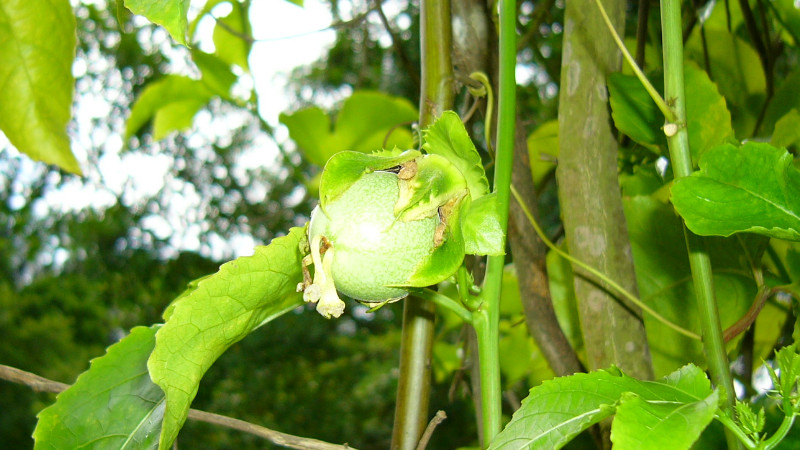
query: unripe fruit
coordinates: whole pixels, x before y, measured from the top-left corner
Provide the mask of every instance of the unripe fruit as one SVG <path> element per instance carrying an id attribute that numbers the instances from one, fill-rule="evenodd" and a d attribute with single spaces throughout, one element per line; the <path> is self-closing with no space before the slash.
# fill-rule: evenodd
<path id="1" fill-rule="evenodd" d="M 434 235 L 439 222 L 438 215 L 407 222 L 398 219 L 394 214 L 394 208 L 399 196 L 398 176 L 394 173 L 377 171 L 364 175 L 341 195 L 327 204 L 324 212 L 319 206 L 313 211 L 309 231 L 309 239 L 313 248 L 315 236 L 323 236 L 331 246 L 325 252 L 332 252 L 331 275 L 336 289 L 346 295 L 365 302 L 376 303 L 398 300 L 409 293 L 405 290 L 394 286 L 405 284 L 422 260 L 434 251 Z M 322 269 L 315 262 L 316 270 Z"/>

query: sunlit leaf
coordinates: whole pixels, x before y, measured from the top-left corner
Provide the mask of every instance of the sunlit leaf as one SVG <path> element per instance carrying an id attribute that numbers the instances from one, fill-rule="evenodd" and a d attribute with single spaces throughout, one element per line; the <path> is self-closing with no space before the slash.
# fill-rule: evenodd
<path id="1" fill-rule="evenodd" d="M 700 37 L 700 27 L 696 27 L 695 31 L 687 42 L 685 50 L 686 56 L 699 66 L 704 68 L 707 60 L 710 65 L 710 75 L 718 87 L 720 93 L 726 100 L 730 112 L 737 137 L 742 138 L 751 136 L 764 102 L 766 89 L 766 79 L 758 55 L 748 42 L 729 32 L 726 16 L 726 8 L 714 8 L 714 13 L 719 21 L 719 28 L 708 26 L 704 28 L 705 38 Z M 730 8 L 738 13 L 738 8 Z"/>
<path id="2" fill-rule="evenodd" d="M 169 1 L 149 0 L 125 0 L 125 6 L 134 13 L 145 17 L 153 23 L 163 26 L 177 42 L 184 45 L 188 45 L 186 38 L 188 25 L 187 13 L 189 8 L 190 0 L 173 0 Z"/>
<path id="3" fill-rule="evenodd" d="M 466 180 L 470 195 L 473 200 L 488 193 L 489 187 L 481 159 L 459 116 L 455 112 L 445 111 L 430 127 L 423 132 L 424 143 L 423 147 L 428 153 L 437 154 L 446 158 L 461 171 Z"/>
<path id="4" fill-rule="evenodd" d="M 66 128 L 71 116 L 73 84 L 72 65 L 76 47 L 76 24 L 70 2 L 63 0 L 53 1 L 31 0 L 6 2 L 0 8 L 0 100 L 0 127 L 12 144 L 21 152 L 37 160 L 57 165 L 67 171 L 80 174 L 81 170 L 71 150 Z"/>
<path id="5" fill-rule="evenodd" d="M 776 122 L 770 142 L 774 147 L 783 147 L 787 148 L 800 144 L 800 112 L 796 109 L 793 108 Z"/>
<path id="6" fill-rule="evenodd" d="M 415 150 L 402 151 L 397 149 L 389 151 L 384 151 L 368 154 L 351 151 L 345 151 L 335 154 L 328 160 L 320 180 L 320 204 L 323 209 L 347 190 L 359 179 L 365 174 L 378 170 L 386 169 L 400 165 L 421 155 L 421 153 Z"/>
<path id="7" fill-rule="evenodd" d="M 56 403 L 40 412 L 37 426 L 34 432 L 35 448 L 71 449 L 80 448 L 149 449 L 157 447 L 165 405 L 164 392 L 150 380 L 147 368 L 147 361 L 155 345 L 155 334 L 159 326 L 139 327 L 132 329 L 129 335 L 109 348 L 105 355 L 92 361 L 90 369 L 81 375 L 73 386 L 58 395 Z"/>
<path id="8" fill-rule="evenodd" d="M 139 131 L 148 121 L 153 120 L 153 133 L 156 140 L 166 137 L 169 133 L 186 129 L 190 127 L 194 116 L 208 101 L 213 95 L 212 91 L 201 81 L 178 75 L 169 75 L 159 80 L 147 85 L 132 107 L 126 126 L 126 140 Z"/>
<path id="9" fill-rule="evenodd" d="M 611 438 L 616 450 L 661 450 L 667 448 L 674 450 L 689 449 L 712 420 L 716 411 L 719 398 L 719 392 L 715 391 L 705 398 L 691 403 L 677 402 L 649 402 L 635 393 L 623 394 L 612 425 Z"/>
<path id="10" fill-rule="evenodd" d="M 226 16 L 218 19 L 213 33 L 213 40 L 216 50 L 215 55 L 230 65 L 236 65 L 246 71 L 249 71 L 249 65 L 248 60 L 252 44 L 252 39 L 248 15 L 248 11 L 243 8 L 241 3 L 237 2 L 231 2 L 233 7 L 230 13 Z"/>
<path id="11" fill-rule="evenodd" d="M 222 265 L 217 273 L 198 282 L 196 288 L 170 307 L 170 316 L 156 336 L 156 345 L 147 365 L 153 381 L 163 389 L 166 395 L 166 407 L 160 443 L 160 449 L 170 448 L 185 420 L 191 403 L 197 392 L 201 378 L 211 365 L 224 351 L 261 325 L 303 304 L 302 297 L 296 290 L 297 284 L 302 280 L 300 243 L 304 236 L 304 229 L 294 227 L 287 236 L 275 239 L 267 247 L 257 247 L 254 256 L 240 258 Z"/>
<path id="12" fill-rule="evenodd" d="M 708 151 L 700 161 L 700 170 L 691 176 L 677 180 L 672 188 L 672 201 L 676 209 L 685 220 L 688 228 L 700 235 L 728 236 L 741 232 L 751 232 L 781 239 L 800 240 L 800 172 L 794 164 L 792 154 L 764 143 L 748 142 L 742 146 L 724 145 Z"/>
<path id="13" fill-rule="evenodd" d="M 230 66 L 224 61 L 217 56 L 193 49 L 192 54 L 192 59 L 196 64 L 202 75 L 201 80 L 216 94 L 228 99 L 230 95 L 230 89 L 235 82 L 237 77 L 231 70 Z"/>
<path id="14" fill-rule="evenodd" d="M 307 159 L 313 163 L 322 166 L 331 156 L 340 151 L 350 150 L 367 153 L 382 149 L 400 148 L 407 149 L 412 147 L 413 139 L 406 127 L 417 119 L 418 113 L 411 103 L 405 99 L 371 91 L 357 91 L 345 101 L 335 123 L 334 129 L 331 129 L 331 118 L 319 107 L 310 107 L 291 114 L 280 114 L 280 122 L 287 126 L 290 136 L 296 143 Z"/>

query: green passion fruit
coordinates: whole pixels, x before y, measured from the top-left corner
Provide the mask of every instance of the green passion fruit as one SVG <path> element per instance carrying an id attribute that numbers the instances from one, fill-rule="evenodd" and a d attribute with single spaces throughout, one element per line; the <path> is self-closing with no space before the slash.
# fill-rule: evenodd
<path id="1" fill-rule="evenodd" d="M 433 252 L 436 230 L 440 222 L 438 215 L 409 221 L 399 220 L 393 212 L 400 195 L 398 175 L 392 172 L 376 171 L 364 175 L 339 196 L 322 208 L 318 205 L 312 213 L 308 231 L 312 258 L 315 268 L 314 283 L 304 289 L 305 301 L 318 302 L 317 309 L 325 317 L 338 317 L 343 312 L 344 306 L 336 291 L 365 303 L 381 303 L 395 301 L 407 296 L 409 292 L 402 288 L 421 262 Z"/>

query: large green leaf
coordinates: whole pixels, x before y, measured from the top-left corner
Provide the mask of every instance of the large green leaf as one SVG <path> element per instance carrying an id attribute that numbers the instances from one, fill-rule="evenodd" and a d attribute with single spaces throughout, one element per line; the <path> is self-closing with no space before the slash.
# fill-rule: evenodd
<path id="1" fill-rule="evenodd" d="M 529 394 L 506 427 L 491 444 L 490 449 L 558 449 L 588 427 L 614 414 L 619 402 L 626 393 L 633 393 L 646 402 L 669 403 L 678 407 L 704 400 L 713 394 L 708 380 L 697 366 L 686 366 L 661 381 L 642 381 L 626 376 L 616 369 L 605 370 L 553 379 L 531 389 Z M 624 427 L 636 426 L 631 420 L 628 411 L 621 418 Z M 671 424 L 675 430 L 688 433 L 692 431 L 690 427 Z M 629 408 L 637 407 L 633 403 Z"/>
<path id="2" fill-rule="evenodd" d="M 67 171 L 80 174 L 80 168 L 70 149 L 70 142 L 66 130 L 70 117 L 73 87 L 72 65 L 76 46 L 76 25 L 70 2 L 66 0 L 10 0 L 3 2 L 0 8 L 0 100 L 0 127 L 10 141 L 18 150 L 34 159 L 57 165 Z"/>
<path id="3" fill-rule="evenodd" d="M 215 55 L 209 54 L 193 48 L 191 55 L 193 60 L 202 74 L 201 80 L 216 94 L 224 98 L 230 98 L 230 89 L 238 77 L 231 71 L 230 65 Z"/>
<path id="4" fill-rule="evenodd" d="M 132 107 L 131 114 L 126 125 L 126 140 L 139 131 L 148 121 L 153 120 L 153 135 L 156 140 L 162 139 L 172 132 L 186 129 L 191 126 L 194 116 L 208 101 L 213 95 L 212 90 L 203 82 L 179 75 L 169 75 L 159 80 L 147 85 Z"/>
<path id="5" fill-rule="evenodd" d="M 106 355 L 93 360 L 89 370 L 81 375 L 73 386 L 58 395 L 56 403 L 40 412 L 37 426 L 34 432 L 35 448 L 69 449 L 80 448 L 144 449 L 157 447 L 165 405 L 163 391 L 150 380 L 147 368 L 147 360 L 154 347 L 158 325 L 149 328 L 139 327 L 132 329 L 129 335 L 109 348 Z"/>
<path id="6" fill-rule="evenodd" d="M 676 209 L 686 221 L 687 227 L 697 234 L 707 236 L 729 236 L 735 233 L 750 232 L 781 239 L 800 241 L 800 172 L 794 164 L 792 155 L 785 150 L 776 148 L 764 143 L 748 142 L 739 148 L 729 144 L 717 147 L 707 152 L 700 162 L 700 170 L 690 176 L 677 180 L 672 188 L 672 201 Z"/>
<path id="7" fill-rule="evenodd" d="M 166 395 L 166 406 L 159 448 L 165 449 L 171 446 L 184 422 L 203 375 L 211 365 L 224 351 L 261 325 L 303 304 L 302 295 L 296 292 L 297 284 L 302 281 L 301 261 L 303 256 L 299 248 L 305 232 L 303 228 L 293 228 L 287 236 L 275 239 L 267 247 L 257 247 L 254 256 L 240 258 L 222 265 L 218 273 L 200 280 L 194 289 L 181 296 L 169 309 L 170 315 L 156 336 L 156 345 L 147 365 L 153 381 L 163 389 Z"/>
<path id="8" fill-rule="evenodd" d="M 638 195 L 633 197 L 623 196 L 623 205 L 628 225 L 640 296 L 642 300 L 670 321 L 696 333 L 700 332 L 697 306 L 684 238 L 683 226 L 670 205 L 659 199 L 661 193 L 657 192 L 652 195 Z M 714 271 L 714 285 L 723 328 L 729 327 L 745 313 L 755 297 L 756 286 L 739 240 L 735 238 L 713 238 L 706 239 Z M 654 368 L 657 376 L 668 373 L 689 362 L 703 366 L 705 362 L 702 343 L 678 333 L 649 314 L 643 314 Z"/>
<path id="9" fill-rule="evenodd" d="M 455 112 L 445 111 L 423 134 L 425 143 L 423 147 L 428 153 L 441 155 L 447 159 L 460 170 L 466 180 L 470 196 L 474 200 L 488 193 L 489 187 L 481 159 L 460 118 Z"/>
<path id="10" fill-rule="evenodd" d="M 125 0 L 125 6 L 134 13 L 144 16 L 153 23 L 163 26 L 177 42 L 184 45 L 188 45 L 186 38 L 188 26 L 187 12 L 190 4 L 190 0 Z"/>
<path id="11" fill-rule="evenodd" d="M 280 122 L 287 126 L 291 137 L 309 161 L 321 166 L 337 152 L 347 150 L 366 152 L 397 147 L 404 149 L 412 148 L 413 142 L 412 134 L 403 126 L 413 123 L 419 114 L 408 100 L 376 92 L 366 91 L 358 91 L 345 101 L 339 113 L 332 131 L 331 120 L 323 110 L 317 107 L 306 108 L 291 114 L 280 114 Z"/>

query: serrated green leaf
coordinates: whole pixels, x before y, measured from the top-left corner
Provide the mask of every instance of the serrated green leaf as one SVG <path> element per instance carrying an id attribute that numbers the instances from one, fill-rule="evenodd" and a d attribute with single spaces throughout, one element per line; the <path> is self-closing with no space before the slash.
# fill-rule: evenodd
<path id="1" fill-rule="evenodd" d="M 346 191 L 359 179 L 365 174 L 370 172 L 392 168 L 419 157 L 421 153 L 415 150 L 400 151 L 398 148 L 390 151 L 384 151 L 368 154 L 352 151 L 339 152 L 331 157 L 325 165 L 320 180 L 320 204 L 323 210 L 330 203 Z"/>
<path id="2" fill-rule="evenodd" d="M 252 39 L 249 20 L 247 16 L 248 11 L 243 8 L 241 3 L 233 1 L 231 2 L 232 8 L 231 12 L 226 16 L 218 19 L 213 32 L 213 40 L 215 47 L 215 55 L 230 65 L 236 65 L 246 71 L 249 71 L 249 65 L 248 60 L 252 44 Z"/>
<path id="3" fill-rule="evenodd" d="M 708 151 L 700 161 L 700 170 L 690 176 L 677 180 L 672 188 L 672 201 L 676 209 L 685 220 L 687 227 L 697 234 L 707 236 L 729 236 L 735 233 L 750 232 L 781 239 L 800 241 L 800 171 L 794 166 L 792 156 L 786 151 L 763 143 L 747 142 L 743 146 L 723 145 Z"/>
<path id="4" fill-rule="evenodd" d="M 280 114 L 280 122 L 287 126 L 290 135 L 308 160 L 322 167 L 329 158 L 338 152 L 347 150 L 367 153 L 382 149 L 398 148 L 407 149 L 413 146 L 413 138 L 409 131 L 403 126 L 411 123 L 417 119 L 418 113 L 412 104 L 405 99 L 371 91 L 358 91 L 345 101 L 338 116 L 333 131 L 331 127 L 331 118 L 319 107 L 310 107 L 291 114 Z"/>
<path id="5" fill-rule="evenodd" d="M 550 450 L 560 448 L 585 429 L 614 414 L 617 404 L 624 393 L 633 393 L 648 401 L 679 403 L 692 403 L 703 400 L 712 394 L 707 377 L 700 387 L 696 385 L 701 370 L 694 366 L 687 366 L 667 382 L 643 381 L 629 377 L 614 369 L 577 374 L 547 381 L 531 389 L 529 394 L 506 427 L 490 445 L 490 449 L 542 449 Z M 705 392 L 703 397 L 697 398 L 697 392 Z M 680 381 L 684 376 L 688 380 Z M 703 386 L 709 387 L 704 391 Z"/>
<path id="6" fill-rule="evenodd" d="M 611 438 L 616 450 L 661 450 L 667 448 L 674 450 L 689 449 L 714 417 L 719 399 L 719 393 L 715 391 L 702 400 L 690 403 L 678 402 L 650 402 L 633 393 L 623 394 L 612 425 Z"/>
<path id="7" fill-rule="evenodd" d="M 230 98 L 230 89 L 237 79 L 237 76 L 231 71 L 230 66 L 217 56 L 193 49 L 191 54 L 193 60 L 202 74 L 201 81 L 205 83 L 214 93 L 224 98 Z"/>
<path id="8" fill-rule="evenodd" d="M 0 127 L 12 144 L 21 152 L 36 160 L 56 165 L 69 172 L 81 174 L 80 166 L 71 151 L 66 128 L 71 115 L 73 84 L 72 65 L 76 47 L 76 23 L 69 1 L 30 0 L 24 1 L 4 2 L 0 12 L 0 87 Z"/>
<path id="9" fill-rule="evenodd" d="M 482 163 L 481 159 L 460 118 L 455 112 L 445 111 L 430 127 L 423 132 L 424 143 L 423 148 L 430 154 L 435 154 L 445 157 L 461 172 L 466 180 L 470 195 L 473 200 L 489 193 L 489 186 Z"/>
<path id="10" fill-rule="evenodd" d="M 136 133 L 150 120 L 154 120 L 154 139 L 161 139 L 173 131 L 183 130 L 191 125 L 195 113 L 206 104 L 213 95 L 212 91 L 201 81 L 178 75 L 168 75 L 162 79 L 147 85 L 132 107 L 130 116 L 126 125 L 126 140 Z"/>
<path id="11" fill-rule="evenodd" d="M 400 194 L 394 209 L 394 213 L 399 219 L 404 221 L 417 220 L 427 217 L 432 217 L 439 212 L 439 208 L 452 200 L 462 198 L 467 194 L 466 182 L 460 171 L 446 159 L 438 155 L 425 155 L 414 159 L 414 175 L 409 179 L 398 179 Z"/>
<path id="12" fill-rule="evenodd" d="M 153 0 L 125 0 L 125 6 L 134 13 L 145 17 L 150 21 L 156 24 L 163 26 L 177 42 L 183 45 L 188 45 L 186 38 L 188 25 L 187 13 L 190 4 L 190 0 L 173 0 L 169 1 Z"/>
<path id="13" fill-rule="evenodd" d="M 148 362 L 150 376 L 165 392 L 166 404 L 159 448 L 165 449 L 171 446 L 187 416 L 190 405 L 197 392 L 201 378 L 208 368 L 225 350 L 261 325 L 303 304 L 302 295 L 296 292 L 296 286 L 302 279 L 300 244 L 305 235 L 303 228 L 292 228 L 287 236 L 275 239 L 267 247 L 257 247 L 253 256 L 240 258 L 222 265 L 216 274 L 199 281 L 195 289 L 171 306 L 169 318 L 156 335 L 156 346 Z"/>
<path id="14" fill-rule="evenodd" d="M 71 449 L 86 448 L 144 449 L 157 447 L 164 410 L 164 392 L 149 379 L 147 361 L 155 345 L 155 336 L 160 324 L 149 328 L 139 327 L 132 329 L 130 334 L 109 348 L 104 356 L 94 359 L 88 371 L 79 376 L 75 384 L 57 396 L 57 402 L 39 413 L 37 426 L 34 432 L 35 448 Z"/>
<path id="15" fill-rule="evenodd" d="M 466 210 L 461 220 L 462 233 L 465 245 L 465 253 L 476 255 L 503 255 L 505 251 L 505 236 L 499 221 L 499 216 L 496 192 L 471 201 L 465 206 Z"/>

